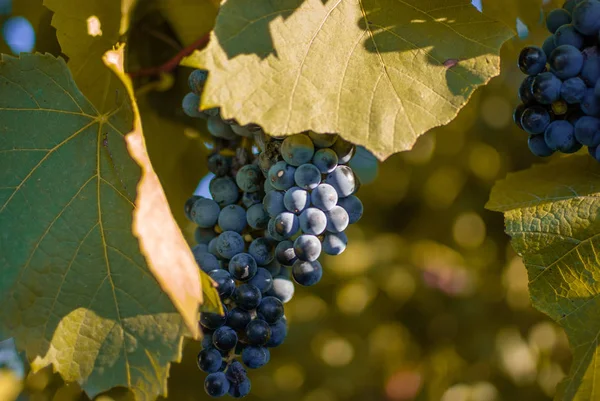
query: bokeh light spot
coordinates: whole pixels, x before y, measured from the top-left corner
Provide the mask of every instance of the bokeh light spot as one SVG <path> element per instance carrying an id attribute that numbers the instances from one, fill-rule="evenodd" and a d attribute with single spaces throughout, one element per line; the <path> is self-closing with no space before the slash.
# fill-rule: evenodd
<path id="1" fill-rule="evenodd" d="M 87 27 L 88 35 L 93 36 L 93 37 L 100 36 L 102 35 L 101 24 L 101 23 L 97 16 L 90 16 L 87 20 Z"/>
<path id="2" fill-rule="evenodd" d="M 17 16 L 9 18 L 4 24 L 2 31 L 6 43 L 14 54 L 19 54 L 23 52 L 30 52 L 35 48 L 36 37 L 34 29 L 30 22 L 24 17 Z"/>
<path id="3" fill-rule="evenodd" d="M 286 364 L 276 369 L 274 373 L 274 379 L 275 383 L 281 390 L 288 391 L 294 391 L 299 389 L 303 385 L 304 381 L 304 373 L 302 369 L 299 365 L 295 364 Z"/>
<path id="4" fill-rule="evenodd" d="M 376 294 L 376 291 L 372 282 L 366 278 L 362 278 L 346 284 L 337 292 L 336 301 L 338 307 L 343 313 L 350 314 L 358 314 L 362 313 L 372 300 Z"/>
<path id="5" fill-rule="evenodd" d="M 453 237 L 456 243 L 462 247 L 469 249 L 473 249 L 482 245 L 486 236 L 486 228 L 485 223 L 481 217 L 476 213 L 472 212 L 468 212 L 460 215 L 455 219 L 453 227 Z"/>
<path id="6" fill-rule="evenodd" d="M 393 374 L 387 381 L 385 387 L 385 391 L 388 398 L 397 401 L 412 400 L 417 394 L 422 384 L 422 377 L 418 372 L 408 371 L 400 371 Z"/>
<path id="7" fill-rule="evenodd" d="M 350 363 L 354 356 L 354 349 L 350 342 L 341 337 L 336 337 L 326 340 L 324 343 L 321 350 L 321 357 L 326 364 L 337 367 L 346 365 Z"/>

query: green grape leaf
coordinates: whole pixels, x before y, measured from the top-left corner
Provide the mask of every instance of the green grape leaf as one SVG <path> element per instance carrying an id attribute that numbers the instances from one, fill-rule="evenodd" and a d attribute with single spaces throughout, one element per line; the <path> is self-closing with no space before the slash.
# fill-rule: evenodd
<path id="1" fill-rule="evenodd" d="M 600 355 L 599 341 L 600 333 L 600 236 L 600 164 L 587 155 L 565 157 L 545 165 L 538 165 L 521 172 L 510 174 L 493 188 L 487 209 L 504 212 L 506 231 L 512 238 L 512 244 L 517 253 L 522 256 L 528 271 L 530 296 L 534 307 L 545 313 L 560 324 L 566 331 L 573 353 L 573 362 L 569 375 L 559 386 L 555 400 L 598 400 L 599 394 L 594 385 L 600 380 L 600 374 L 596 368 Z"/>
<path id="2" fill-rule="evenodd" d="M 134 0 L 44 0 L 44 5 L 54 12 L 51 24 L 57 29 L 57 36 L 63 53 L 69 57 L 68 65 L 79 88 L 100 113 L 107 113 L 112 109 L 117 91 L 122 90 L 120 81 L 111 71 L 107 69 L 102 60 L 102 55 L 113 48 L 128 27 L 128 14 L 134 4 Z"/>
<path id="3" fill-rule="evenodd" d="M 128 144 L 134 157 L 139 160 L 143 143 L 136 108 L 129 95 L 130 87 L 123 86 L 113 100 L 112 110 L 102 114 L 78 89 L 64 61 L 49 55 L 23 55 L 19 58 L 4 56 L 0 59 L 0 120 L 0 297 L 0 338 L 14 336 L 20 349 L 24 349 L 35 371 L 50 364 L 68 381 L 77 381 L 91 397 L 112 387 L 123 386 L 132 388 L 138 400 L 152 400 L 165 392 L 170 362 L 180 360 L 184 326 L 182 315 L 197 328 L 197 307 L 202 298 L 200 278 L 192 256 L 170 215 L 165 218 L 166 200 L 161 202 L 159 181 L 144 162 L 140 168 L 128 153 Z M 148 247 L 162 232 L 175 234 L 174 238 L 150 251 Z M 170 299 L 162 288 L 178 285 L 179 298 Z M 107 54 L 106 62 L 122 59 L 122 50 Z M 169 265 L 164 267 L 164 258 L 156 257 L 156 252 L 172 253 Z M 170 283 L 163 277 L 171 273 Z M 173 303 L 183 311 L 180 316 Z M 155 222 L 149 215 L 159 217 Z"/>
<path id="4" fill-rule="evenodd" d="M 253 122 L 261 125 L 267 132 L 279 135 L 299 132 L 310 129 L 319 132 L 337 132 L 350 141 L 364 146 L 382 159 L 396 152 L 410 149 L 419 135 L 436 126 L 445 124 L 452 120 L 476 88 L 499 73 L 499 48 L 513 33 L 510 28 L 477 11 L 468 0 L 435 0 L 426 2 L 414 0 L 307 0 L 257 1 L 229 0 L 222 4 L 208 48 L 185 59 L 184 65 L 208 69 L 210 73 L 202 99 L 202 108 L 221 106 L 226 119 L 235 117 L 242 124 Z"/>

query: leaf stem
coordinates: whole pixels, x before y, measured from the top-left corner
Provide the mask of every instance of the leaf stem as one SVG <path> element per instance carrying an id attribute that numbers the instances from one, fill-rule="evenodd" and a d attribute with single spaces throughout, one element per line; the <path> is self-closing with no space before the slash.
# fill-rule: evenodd
<path id="1" fill-rule="evenodd" d="M 183 58 L 192 54 L 195 50 L 203 48 L 207 45 L 210 37 L 210 31 L 188 46 L 182 49 L 169 60 L 161 65 L 142 69 L 128 73 L 131 78 L 134 78 L 146 76 L 155 76 L 173 71 L 179 64 Z"/>

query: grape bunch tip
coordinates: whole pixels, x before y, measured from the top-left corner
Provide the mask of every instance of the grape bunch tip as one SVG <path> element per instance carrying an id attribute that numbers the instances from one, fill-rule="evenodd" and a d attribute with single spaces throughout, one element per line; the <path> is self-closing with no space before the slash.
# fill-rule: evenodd
<path id="1" fill-rule="evenodd" d="M 569 154 L 576 152 L 584 146 L 588 148 L 589 154 L 596 160 L 600 162 L 600 0 L 567 0 L 562 8 L 553 10 L 546 16 L 546 27 L 551 34 L 541 46 L 527 46 L 519 53 L 518 64 L 520 70 L 527 76 L 522 82 L 519 89 L 519 98 L 522 102 L 514 110 L 513 117 L 515 124 L 529 135 L 528 144 L 530 150 L 535 156 L 546 157 L 558 152 Z"/>
<path id="2" fill-rule="evenodd" d="M 230 396 L 238 399 L 250 393 L 251 383 L 247 369 L 258 369 L 270 361 L 270 349 L 283 344 L 288 328 L 283 306 L 294 296 L 295 285 L 312 286 L 321 280 L 324 271 L 319 261 L 320 254 L 339 255 L 346 249 L 348 239 L 344 232 L 348 225 L 356 223 L 362 217 L 363 205 L 355 195 L 361 183 L 349 164 L 357 148 L 335 134 L 320 134 L 309 132 L 282 137 L 269 136 L 256 124 L 241 126 L 234 120 L 223 120 L 218 109 L 200 110 L 200 98 L 207 76 L 207 71 L 194 70 L 189 77 L 190 92 L 183 98 L 182 107 L 187 116 L 206 119 L 208 130 L 215 140 L 215 146 L 207 161 L 208 169 L 214 176 L 209 185 L 210 198 L 193 196 L 186 202 L 184 210 L 187 218 L 197 225 L 192 252 L 200 268 L 215 281 L 225 314 L 202 312 L 199 323 L 204 335 L 197 361 L 199 369 L 207 373 L 204 383 L 205 392 L 212 397 Z"/>

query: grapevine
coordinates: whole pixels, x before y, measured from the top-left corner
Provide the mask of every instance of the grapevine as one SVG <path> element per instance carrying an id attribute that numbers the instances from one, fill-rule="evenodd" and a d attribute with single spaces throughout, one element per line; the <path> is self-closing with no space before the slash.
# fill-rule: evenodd
<path id="1" fill-rule="evenodd" d="M 361 219 L 363 208 L 361 201 L 354 195 L 360 186 L 358 179 L 349 165 L 357 147 L 334 134 L 320 134 L 309 132 L 283 137 L 269 136 L 257 125 L 240 126 L 233 120 L 222 120 L 218 109 L 200 110 L 200 98 L 207 76 L 207 71 L 195 70 L 189 76 L 190 93 L 183 98 L 182 107 L 188 116 L 207 119 L 207 126 L 216 143 L 214 151 L 207 159 L 208 168 L 214 176 L 209 185 L 211 198 L 192 196 L 185 204 L 185 215 L 198 226 L 195 233 L 196 244 L 192 251 L 199 266 L 215 281 L 224 309 L 224 315 L 206 312 L 201 314 L 200 321 L 204 336 L 198 359 L 199 369 L 207 373 L 204 384 L 206 393 L 217 398 L 228 394 L 236 399 L 250 393 L 251 385 L 246 368 L 258 369 L 270 361 L 270 348 L 280 346 L 288 333 L 283 304 L 292 299 L 295 284 L 312 287 L 322 279 L 323 269 L 318 260 L 322 252 L 331 255 L 340 255 L 349 243 L 344 229 Z"/>
<path id="2" fill-rule="evenodd" d="M 514 119 L 517 126 L 529 134 L 528 146 L 533 154 L 540 157 L 547 157 L 556 152 L 574 153 L 586 145 L 591 156 L 600 162 L 600 54 L 598 48 L 600 37 L 600 3 L 596 0 L 567 0 L 561 9 L 555 9 L 547 15 L 546 26 L 551 35 L 544 42 L 542 47 L 534 46 L 525 47 L 520 53 L 518 62 L 519 68 L 528 76 L 523 80 L 519 90 L 519 97 L 522 103 L 515 108 Z"/>

